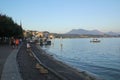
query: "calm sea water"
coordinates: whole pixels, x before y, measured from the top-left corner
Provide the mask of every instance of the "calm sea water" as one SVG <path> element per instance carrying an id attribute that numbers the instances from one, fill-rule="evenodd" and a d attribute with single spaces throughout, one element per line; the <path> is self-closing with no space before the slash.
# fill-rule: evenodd
<path id="1" fill-rule="evenodd" d="M 80 39 L 56 39 L 52 41 L 52 44 L 53 45 L 44 47 L 45 50 L 49 52 L 49 54 L 53 55 L 55 58 L 66 63 L 75 68 L 89 72 L 105 80 L 120 80 L 120 38 L 100 38 L 101 42 L 99 43 L 91 43 L 90 40 L 92 39 L 88 38 L 82 38 Z"/>

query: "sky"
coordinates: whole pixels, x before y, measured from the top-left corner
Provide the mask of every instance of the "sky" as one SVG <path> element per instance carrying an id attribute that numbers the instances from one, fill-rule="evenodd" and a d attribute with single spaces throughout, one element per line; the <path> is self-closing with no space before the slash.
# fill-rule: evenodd
<path id="1" fill-rule="evenodd" d="M 22 23 L 23 29 L 28 30 L 46 31 L 58 33 L 65 33 L 73 29 L 81 29 L 92 30 L 96 29 L 105 32 L 113 31 L 114 32 L 120 32 L 120 0 L 0 0 L 0 12 L 1 14 L 5 14 L 12 18 L 13 20 L 19 24 L 21 21 Z"/>

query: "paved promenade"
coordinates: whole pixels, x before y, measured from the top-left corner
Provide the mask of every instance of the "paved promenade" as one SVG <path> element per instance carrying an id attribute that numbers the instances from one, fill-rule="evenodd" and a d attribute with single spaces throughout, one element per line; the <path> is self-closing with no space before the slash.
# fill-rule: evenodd
<path id="1" fill-rule="evenodd" d="M 22 80 L 21 76 L 20 75 L 18 70 L 18 66 L 16 60 L 16 56 L 19 49 L 13 49 L 8 45 L 4 46 L 0 46 L 0 59 L 3 59 L 1 60 L 0 61 L 1 61 L 0 64 L 2 64 L 0 70 L 1 68 L 0 72 L 1 70 L 1 74 L 0 74 L 1 76 L 1 80 Z"/>
<path id="2" fill-rule="evenodd" d="M 0 78 L 1 80 L 1 75 L 3 70 L 4 64 L 8 56 L 9 56 L 13 49 L 9 46 L 7 45 L 1 45 L 0 43 Z"/>
<path id="3" fill-rule="evenodd" d="M 41 49 L 37 47 L 35 46 L 37 45 L 32 45 L 32 51 L 28 52 L 26 48 L 26 44 L 24 43 L 21 47 L 20 49 L 13 49 L 9 46 L 0 46 L 0 70 L 1 74 L 0 80 L 100 80 L 92 76 L 87 74 L 86 72 L 82 71 L 77 71 L 77 70 L 70 67 L 65 64 L 54 59 L 54 58 L 47 54 Z M 34 56 L 35 54 L 36 56 L 36 57 Z M 45 72 L 47 73 L 42 73 Z"/>

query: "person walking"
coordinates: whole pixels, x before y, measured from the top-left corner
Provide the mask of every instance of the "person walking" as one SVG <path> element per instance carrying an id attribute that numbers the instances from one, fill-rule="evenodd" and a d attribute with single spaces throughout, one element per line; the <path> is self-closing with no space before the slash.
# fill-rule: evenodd
<path id="1" fill-rule="evenodd" d="M 18 48 L 19 43 L 19 39 L 16 39 L 15 42 L 16 47 Z"/>
<path id="2" fill-rule="evenodd" d="M 10 43 L 13 49 L 14 47 L 15 49 L 15 39 L 12 37 L 10 41 Z"/>

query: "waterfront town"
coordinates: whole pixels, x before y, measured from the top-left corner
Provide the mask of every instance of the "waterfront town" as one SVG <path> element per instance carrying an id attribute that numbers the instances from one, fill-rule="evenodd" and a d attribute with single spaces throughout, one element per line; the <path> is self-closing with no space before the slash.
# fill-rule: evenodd
<path id="1" fill-rule="evenodd" d="M 20 25 L 14 22 L 11 17 L 9 17 L 5 15 L 0 15 L 0 80 L 72 80 L 97 80 L 97 78 L 92 76 L 84 71 L 79 71 L 59 61 L 54 59 L 51 55 L 48 54 L 39 46 L 44 43 L 43 42 L 40 44 L 36 44 L 37 41 L 38 43 L 38 39 L 35 38 L 43 38 L 50 39 L 54 38 L 53 35 L 50 35 L 49 32 L 45 31 L 46 32 L 27 31 L 23 31 L 21 22 Z M 33 44 L 31 40 L 35 40 Z M 47 45 L 52 43 L 48 43 L 44 45 Z"/>
<path id="2" fill-rule="evenodd" d="M 51 45 L 51 41 L 48 41 L 51 39 L 64 37 L 62 38 L 88 38 L 93 37 L 91 38 L 98 37 L 96 38 L 106 37 L 119 37 L 119 34 L 118 36 L 102 35 L 83 35 L 61 34 L 51 33 L 47 31 L 40 32 L 38 31 L 26 30 L 26 31 L 22 29 L 22 23 L 18 24 L 13 21 L 12 18 L 1 14 L 0 17 L 0 65 L 0 80 L 99 80 L 101 79 L 97 77 L 90 74 L 85 71 L 78 70 L 74 68 L 69 66 L 62 62 L 54 59 L 54 58 L 42 49 L 42 46 L 45 45 Z M 93 41 L 96 42 L 101 42 L 99 41 Z M 61 44 L 61 48 L 63 45 L 64 44 Z M 96 40 L 98 39 L 94 39 Z M 93 42 L 92 40 L 91 42 Z"/>
<path id="3" fill-rule="evenodd" d="M 120 80 L 120 0 L 0 0 L 0 80 Z"/>

